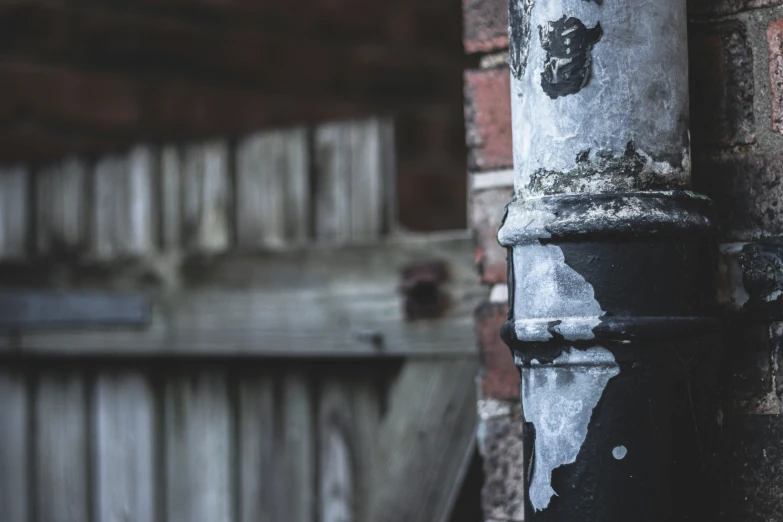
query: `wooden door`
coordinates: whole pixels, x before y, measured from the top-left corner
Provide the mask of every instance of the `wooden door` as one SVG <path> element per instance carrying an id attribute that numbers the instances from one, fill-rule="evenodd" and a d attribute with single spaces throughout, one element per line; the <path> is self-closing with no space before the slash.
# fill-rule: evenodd
<path id="1" fill-rule="evenodd" d="M 179 146 L 137 146 L 125 154 L 96 158 L 70 158 L 37 170 L 19 166 L 0 170 L 0 313 L 4 295 L 29 300 L 0 319 L 0 520 L 11 522 L 251 522 L 446 521 L 473 449 L 476 422 L 474 380 L 477 364 L 472 311 L 483 295 L 474 275 L 471 241 L 463 231 L 424 236 L 407 234 L 395 225 L 391 123 L 375 119 L 265 132 L 237 139 Z M 410 311 L 428 309 L 423 318 Z"/>

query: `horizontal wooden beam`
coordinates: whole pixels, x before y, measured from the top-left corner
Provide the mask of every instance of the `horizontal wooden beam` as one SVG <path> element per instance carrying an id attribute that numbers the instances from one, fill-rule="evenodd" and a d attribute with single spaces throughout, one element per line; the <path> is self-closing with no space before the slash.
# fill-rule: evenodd
<path id="1" fill-rule="evenodd" d="M 89 266 L 57 268 L 59 281 L 70 280 L 73 293 L 89 288 L 148 288 L 146 293 L 152 304 L 151 320 L 147 328 L 26 331 L 7 332 L 0 337 L 0 351 L 35 354 L 117 356 L 272 356 L 276 357 L 399 356 L 476 356 L 473 322 L 474 307 L 487 296 L 488 290 L 478 284 L 473 263 L 472 240 L 464 233 L 449 236 L 399 237 L 364 245 L 337 247 L 316 247 L 260 255 L 230 255 L 173 263 L 163 260 L 144 266 L 97 270 Z M 405 318 L 405 297 L 401 289 L 402 269 L 409 265 L 433 261 L 445 262 L 448 274 L 438 290 L 444 295 L 445 310 L 438 318 L 411 320 Z M 21 269 L 40 282 L 49 279 L 47 268 L 27 265 Z M 9 276 L 23 281 L 26 275 L 6 270 Z M 151 273 L 156 273 L 157 282 L 150 285 Z M 0 279 L 0 285 L 9 285 L 9 280 Z"/>

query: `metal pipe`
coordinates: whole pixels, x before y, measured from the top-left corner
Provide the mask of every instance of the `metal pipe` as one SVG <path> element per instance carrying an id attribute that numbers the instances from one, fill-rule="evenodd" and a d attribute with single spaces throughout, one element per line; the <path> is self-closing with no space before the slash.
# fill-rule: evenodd
<path id="1" fill-rule="evenodd" d="M 687 50 L 685 1 L 634 2 L 611 0 L 510 0 L 510 51 L 515 190 L 498 237 L 509 253 L 509 318 L 501 332 L 520 370 L 524 420 L 526 521 L 603 522 L 701 520 L 708 488 L 704 473 L 707 458 L 701 417 L 709 413 L 709 397 L 701 377 L 717 342 L 718 321 L 709 316 L 710 271 L 704 269 L 710 250 L 709 200 L 690 191 L 690 149 L 688 127 Z"/>

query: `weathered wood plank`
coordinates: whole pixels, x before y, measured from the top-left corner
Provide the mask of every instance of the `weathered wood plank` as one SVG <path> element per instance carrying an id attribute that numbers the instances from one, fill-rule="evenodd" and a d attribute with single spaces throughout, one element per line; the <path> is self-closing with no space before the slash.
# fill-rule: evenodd
<path id="1" fill-rule="evenodd" d="M 315 235 L 318 240 L 339 243 L 351 240 L 351 140 L 349 124 L 341 123 L 324 124 L 317 128 L 314 135 L 315 144 L 314 157 L 316 177 L 315 182 Z"/>
<path id="2" fill-rule="evenodd" d="M 183 290 L 154 307 L 150 328 L 143 330 L 99 330 L 72 332 L 22 332 L 14 337 L 0 336 L 0 346 L 25 352 L 104 353 L 110 345 L 112 354 L 198 353 L 203 354 L 258 354 L 291 356 L 334 355 L 372 356 L 381 355 L 422 356 L 434 355 L 472 355 L 476 353 L 473 329 L 473 309 L 489 292 L 476 281 L 470 238 L 460 237 L 447 239 L 392 241 L 372 246 L 322 249 L 264 255 L 262 262 L 256 257 L 231 257 L 187 268 L 183 277 Z M 407 322 L 404 316 L 404 297 L 400 291 L 400 270 L 407 264 L 432 258 L 449 260 L 450 278 L 442 287 L 451 302 L 440 319 Z"/>
<path id="3" fill-rule="evenodd" d="M 28 446 L 28 397 L 24 375 L 7 369 L 0 369 L 0 520 L 7 522 L 28 522 L 28 484 L 29 476 L 27 464 Z"/>
<path id="4" fill-rule="evenodd" d="M 144 375 L 129 373 L 117 374 L 105 373 L 98 378 L 93 395 L 93 427 L 95 438 L 93 459 L 94 471 L 94 520 L 104 522 L 153 522 L 155 518 L 155 491 L 158 487 L 155 482 L 154 462 L 154 404 L 153 393 Z"/>
<path id="5" fill-rule="evenodd" d="M 384 138 L 382 127 L 384 123 L 380 120 L 375 119 L 350 123 L 350 171 L 351 183 L 350 192 L 351 236 L 352 240 L 364 241 L 375 239 L 383 232 L 386 210 L 385 191 L 386 187 L 385 180 L 391 173 L 385 171 L 385 147 L 392 146 Z"/>
<path id="6" fill-rule="evenodd" d="M 467 463 L 474 450 L 476 422 L 476 401 L 474 381 L 478 366 L 477 360 L 453 360 L 449 361 L 407 361 L 389 393 L 389 407 L 378 430 L 374 464 L 372 506 L 370 520 L 382 522 L 405 520 L 409 522 L 447 522 Z"/>
<path id="7" fill-rule="evenodd" d="M 374 455 L 378 439 L 377 434 L 381 420 L 381 411 L 382 395 L 386 391 L 382 381 L 379 382 L 380 375 L 366 373 L 353 379 L 340 379 L 347 384 L 346 390 L 351 399 L 353 417 L 352 432 L 352 447 L 354 460 L 356 512 L 355 520 L 359 522 L 371 519 L 372 502 L 372 477 L 374 473 Z"/>
<path id="8" fill-rule="evenodd" d="M 346 391 L 338 382 L 327 380 L 319 394 L 318 430 L 319 466 L 318 482 L 319 494 L 318 521 L 323 522 L 353 522 L 357 520 L 356 507 L 356 488 L 355 457 L 353 453 L 353 418 L 352 405 Z"/>
<path id="9" fill-rule="evenodd" d="M 276 456 L 274 381 L 272 376 L 263 374 L 254 376 L 243 375 L 239 384 L 239 428 L 240 501 L 240 513 L 238 518 L 240 522 L 276 522 L 277 487 Z"/>
<path id="10" fill-rule="evenodd" d="M 164 250 L 169 251 L 178 249 L 181 245 L 182 233 L 182 185 L 181 185 L 183 162 L 179 148 L 173 145 L 168 145 L 161 150 L 160 173 L 160 190 L 161 244 Z"/>
<path id="11" fill-rule="evenodd" d="M 39 254 L 78 253 L 84 248 L 86 242 L 87 206 L 87 164 L 76 157 L 70 157 L 38 172 L 36 178 L 37 235 L 36 240 Z"/>
<path id="12" fill-rule="evenodd" d="M 307 134 L 305 129 L 295 129 L 260 133 L 249 137 L 239 144 L 237 153 L 237 241 L 239 246 L 246 249 L 277 248 L 294 244 L 303 244 L 308 236 L 310 213 L 309 164 Z"/>
<path id="13" fill-rule="evenodd" d="M 25 292 L 0 292 L 0 331 L 5 330 L 60 328 L 82 328 L 92 326 L 123 325 L 136 327 L 145 325 L 149 319 L 149 302 L 143 296 L 135 295 L 120 296 L 116 295 L 74 294 L 50 293 L 31 291 Z"/>
<path id="14" fill-rule="evenodd" d="M 319 499 L 318 516 L 319 522 L 349 522 L 365 520 L 366 513 L 360 511 L 366 507 L 365 497 L 368 493 L 366 485 L 370 478 L 369 457 L 373 435 L 360 428 L 372 425 L 378 413 L 357 407 L 356 402 L 361 401 L 360 406 L 371 406 L 367 398 L 375 398 L 374 390 L 351 379 L 328 376 L 319 390 L 318 421 L 319 473 L 318 478 Z M 370 413 L 370 419 L 362 418 L 358 415 Z"/>
<path id="15" fill-rule="evenodd" d="M 156 247 L 156 215 L 154 189 L 156 170 L 155 156 L 150 148 L 145 146 L 137 146 L 126 156 L 106 156 L 99 159 L 95 164 L 93 180 L 92 246 L 94 255 L 99 259 L 108 260 L 120 257 L 133 257 L 146 255 Z"/>
<path id="16" fill-rule="evenodd" d="M 35 407 L 37 468 L 36 473 L 36 502 L 39 522 L 83 522 L 89 518 L 88 491 L 88 442 L 85 386 L 83 377 L 77 374 L 58 374 L 48 373 L 40 376 Z"/>
<path id="17" fill-rule="evenodd" d="M 28 203 L 28 173 L 25 167 L 21 166 L 0 168 L 0 259 L 18 260 L 24 257 L 26 253 L 29 234 Z"/>
<path id="18" fill-rule="evenodd" d="M 391 138 L 390 123 L 386 120 L 371 119 L 367 120 L 325 124 L 315 130 L 316 210 L 316 236 L 320 239 L 336 242 L 373 240 L 378 237 L 388 228 L 392 192 L 393 164 L 389 157 L 393 154 L 393 142 Z"/>
<path id="19" fill-rule="evenodd" d="M 228 169 L 228 149 L 224 142 L 211 142 L 205 144 L 188 147 L 185 152 L 184 165 L 181 179 L 183 219 L 182 237 L 186 249 L 193 252 L 214 253 L 227 249 L 231 241 L 231 229 L 230 210 L 232 189 Z"/>
<path id="20" fill-rule="evenodd" d="M 165 401 L 166 509 L 168 522 L 233 522 L 233 505 L 231 409 L 229 405 L 226 379 L 222 373 L 202 373 L 193 375 L 171 378 L 166 382 Z"/>
<path id="21" fill-rule="evenodd" d="M 284 520 L 288 522 L 312 522 L 315 508 L 315 496 L 313 487 L 315 476 L 315 436 L 313 422 L 314 411 L 310 396 L 310 391 L 306 375 L 288 371 L 282 378 L 282 398 L 281 407 L 282 417 L 281 436 L 277 439 L 278 459 L 275 476 L 277 488 L 276 520 Z"/>

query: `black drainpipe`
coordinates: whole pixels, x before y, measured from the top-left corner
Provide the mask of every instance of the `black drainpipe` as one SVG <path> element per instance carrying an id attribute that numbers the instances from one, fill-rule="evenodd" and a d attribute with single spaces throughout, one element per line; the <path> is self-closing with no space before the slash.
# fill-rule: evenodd
<path id="1" fill-rule="evenodd" d="M 705 420 L 711 415 L 704 377 L 718 342 L 718 323 L 710 315 L 711 282 L 709 200 L 691 192 L 685 0 L 630 1 L 611 0 L 510 0 L 510 51 L 515 188 L 498 240 L 509 250 L 509 318 L 501 332 L 520 370 L 524 419 L 526 522 L 657 522 L 705 520 L 710 488 L 705 473 L 709 457 Z"/>

